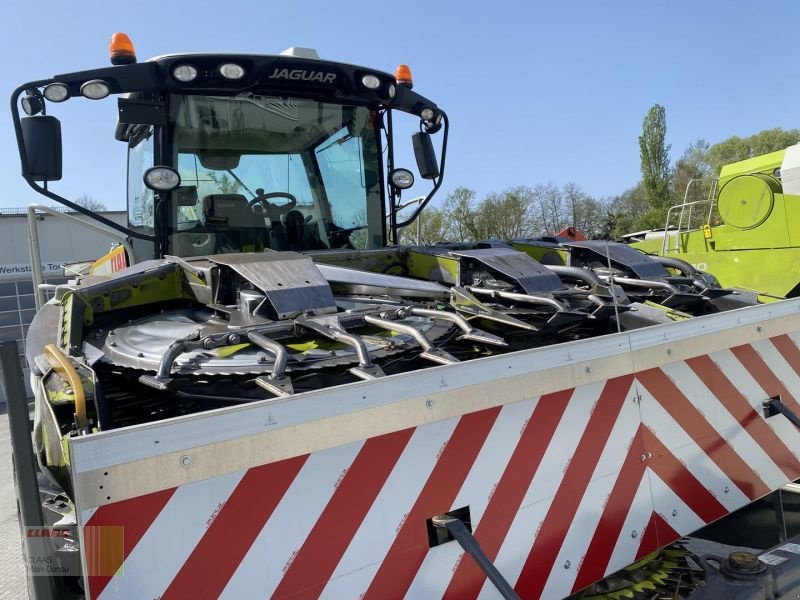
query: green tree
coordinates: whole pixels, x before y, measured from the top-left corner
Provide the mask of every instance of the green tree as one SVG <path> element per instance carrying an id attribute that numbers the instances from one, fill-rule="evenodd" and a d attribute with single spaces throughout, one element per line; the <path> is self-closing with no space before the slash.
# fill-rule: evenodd
<path id="1" fill-rule="evenodd" d="M 451 241 L 464 241 L 475 238 L 476 232 L 475 190 L 461 186 L 450 192 L 443 203 L 443 212 L 448 225 L 446 232 Z"/>
<path id="2" fill-rule="evenodd" d="M 562 186 L 561 191 L 564 205 L 570 218 L 570 225 L 588 238 L 596 238 L 601 236 L 604 232 L 606 217 L 605 203 L 586 194 L 576 182 L 568 182 Z"/>
<path id="3" fill-rule="evenodd" d="M 510 240 L 514 238 L 529 235 L 531 231 L 530 213 L 533 202 L 533 193 L 530 187 L 524 186 L 516 186 L 505 190 L 501 193 L 490 193 L 481 201 L 477 208 L 477 214 L 474 220 L 475 240 L 493 238 L 503 240 Z"/>
<path id="4" fill-rule="evenodd" d="M 664 107 L 656 103 L 650 109 L 643 122 L 642 134 L 639 138 L 643 194 L 650 210 L 653 214 L 659 211 L 665 213 L 670 204 L 669 181 L 670 170 L 669 155 L 670 145 L 666 145 L 666 120 Z"/>
<path id="5" fill-rule="evenodd" d="M 417 245 L 417 235 L 419 226 L 420 240 L 421 245 L 432 245 L 440 242 L 449 241 L 449 226 L 446 213 L 443 209 L 427 206 L 418 217 L 418 220 L 414 222 L 400 231 L 400 245 Z M 402 220 L 407 217 L 401 217 Z"/>
<path id="6" fill-rule="evenodd" d="M 784 149 L 789 146 L 800 142 L 800 130 L 796 129 L 785 130 L 779 128 L 765 130 L 745 138 L 734 136 L 712 146 L 708 149 L 707 158 L 711 171 L 714 175 L 718 175 L 723 165 Z"/>
<path id="7" fill-rule="evenodd" d="M 221 174 L 214 171 L 208 171 L 207 174 L 219 189 L 220 193 L 229 194 L 240 193 L 243 188 L 242 184 L 237 181 L 226 173 Z"/>
<path id="8" fill-rule="evenodd" d="M 696 201 L 708 199 L 713 172 L 708 159 L 710 144 L 702 138 L 688 147 L 676 162 L 671 175 L 671 186 L 674 203 L 686 201 Z"/>
<path id="9" fill-rule="evenodd" d="M 424 245 L 431 245 L 440 242 L 448 241 L 449 233 L 448 221 L 443 210 L 435 207 L 425 208 L 420 215 L 421 223 L 421 243 Z"/>
<path id="10" fill-rule="evenodd" d="M 648 211 L 648 205 L 645 199 L 643 187 L 641 182 L 617 196 L 610 198 L 606 203 L 606 219 L 600 237 L 615 239 L 619 239 L 622 235 L 651 227 L 647 226 L 641 227 L 642 222 L 647 222 L 644 218 Z M 666 214 L 662 218 L 662 222 L 654 227 L 662 227 Z"/>

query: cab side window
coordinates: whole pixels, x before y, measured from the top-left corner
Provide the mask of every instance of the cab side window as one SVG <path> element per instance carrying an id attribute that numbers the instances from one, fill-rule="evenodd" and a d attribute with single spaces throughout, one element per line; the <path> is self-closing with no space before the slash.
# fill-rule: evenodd
<path id="1" fill-rule="evenodd" d="M 150 168 L 154 166 L 154 139 L 152 126 L 142 126 L 130 136 L 128 159 L 128 212 L 129 226 L 133 229 L 152 234 L 154 230 L 154 192 L 144 185 L 144 173 Z"/>

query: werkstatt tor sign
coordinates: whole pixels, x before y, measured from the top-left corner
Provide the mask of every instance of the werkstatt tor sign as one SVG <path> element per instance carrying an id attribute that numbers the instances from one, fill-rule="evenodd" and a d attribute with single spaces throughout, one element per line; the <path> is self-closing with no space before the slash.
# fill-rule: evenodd
<path id="1" fill-rule="evenodd" d="M 0 279 L 6 279 L 19 278 L 32 275 L 31 263 L 21 263 L 19 264 L 0 264 Z M 49 274 L 61 274 L 63 271 L 63 264 L 46 262 L 42 264 L 42 269 L 45 276 Z"/>

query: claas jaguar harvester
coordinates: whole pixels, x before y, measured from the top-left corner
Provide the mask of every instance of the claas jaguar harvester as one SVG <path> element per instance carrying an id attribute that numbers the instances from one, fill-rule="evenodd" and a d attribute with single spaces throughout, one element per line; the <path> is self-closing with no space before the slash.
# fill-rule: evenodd
<path id="1" fill-rule="evenodd" d="M 46 297 L 28 333 L 26 351 L 36 403 L 34 438 L 47 520 L 69 533 L 54 553 L 60 561 L 77 555 L 82 573 L 57 582 L 90 598 L 393 598 L 563 598 L 800 477 L 800 436 L 785 415 L 762 407 L 772 397 L 787 411 L 800 410 L 800 302 L 759 303 L 756 296 L 721 287 L 712 276 L 680 261 L 654 259 L 621 244 L 577 240 L 558 247 L 559 264 L 544 265 L 530 254 L 498 241 L 411 247 L 398 245 L 399 231 L 413 221 L 443 182 L 449 124 L 444 110 L 412 89 L 411 71 L 402 65 L 395 74 L 321 59 L 311 49 L 293 48 L 278 55 L 172 54 L 137 64 L 129 39 L 116 34 L 111 45 L 112 66 L 21 84 L 11 99 L 24 179 L 41 194 L 100 222 L 121 244 Z M 117 97 L 116 137 L 128 152 L 128 226 L 120 226 L 63 198 L 55 191 L 61 175 L 60 102 L 92 102 Z M 415 171 L 395 165 L 393 119 L 412 119 Z M 409 218 L 400 218 L 401 195 L 416 178 L 430 182 L 430 192 Z"/>
<path id="2" fill-rule="evenodd" d="M 708 185 L 709 193 L 707 199 L 690 201 L 690 194 L 703 180 L 692 180 L 687 187 L 683 203 L 669 208 L 664 229 L 638 232 L 626 235 L 632 246 L 645 252 L 678 259 L 714 273 L 721 283 L 753 289 L 775 296 L 793 298 L 800 296 L 800 176 L 800 143 L 784 149 L 722 166 L 719 179 Z"/>

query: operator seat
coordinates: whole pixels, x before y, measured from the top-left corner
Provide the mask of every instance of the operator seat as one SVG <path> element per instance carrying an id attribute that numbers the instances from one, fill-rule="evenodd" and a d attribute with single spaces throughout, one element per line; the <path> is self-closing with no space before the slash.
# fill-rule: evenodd
<path id="1" fill-rule="evenodd" d="M 208 231 L 217 233 L 218 242 L 215 251 L 223 251 L 233 249 L 241 251 L 258 251 L 263 249 L 265 232 L 263 225 L 259 226 L 257 217 L 250 208 L 246 198 L 240 194 L 211 194 L 204 197 L 202 201 L 202 209 L 205 226 Z"/>
<path id="2" fill-rule="evenodd" d="M 316 226 L 307 223 L 306 218 L 300 211 L 293 209 L 284 215 L 284 220 L 288 245 L 288 249 L 296 251 L 327 249 L 327 246 L 320 240 L 318 230 Z"/>

